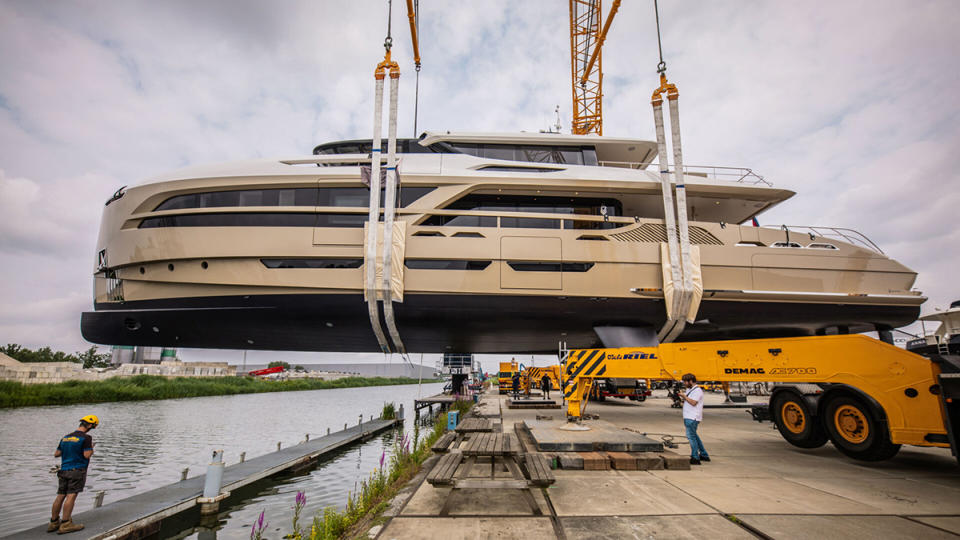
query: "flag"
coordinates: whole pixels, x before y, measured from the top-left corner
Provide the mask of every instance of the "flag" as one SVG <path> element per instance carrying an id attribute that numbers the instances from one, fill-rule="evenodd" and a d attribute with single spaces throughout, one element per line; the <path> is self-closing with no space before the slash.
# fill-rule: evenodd
<path id="1" fill-rule="evenodd" d="M 758 221 L 756 217 L 753 217 L 752 220 L 752 225 L 755 227 L 759 227 L 759 225 Z"/>

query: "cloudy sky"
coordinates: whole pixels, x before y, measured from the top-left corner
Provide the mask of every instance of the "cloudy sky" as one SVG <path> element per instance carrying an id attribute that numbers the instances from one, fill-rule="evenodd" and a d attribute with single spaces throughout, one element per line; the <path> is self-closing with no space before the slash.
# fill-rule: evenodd
<path id="1" fill-rule="evenodd" d="M 117 188 L 184 165 L 230 160 L 308 154 L 316 143 L 371 136 L 373 68 L 382 55 L 387 0 L 285 2 L 225 1 L 34 2 L 8 0 L 0 3 L 0 312 L 0 341 L 69 350 L 86 348 L 79 331 L 79 312 L 90 308 L 96 233 L 103 203 Z M 929 296 L 924 314 L 960 298 L 955 276 L 960 232 L 951 216 L 960 208 L 960 36 L 960 5 L 953 1 L 723 2 L 663 0 L 661 16 L 668 75 L 680 88 L 685 162 L 696 164 L 746 166 L 799 195 L 760 218 L 762 223 L 828 225 L 860 229 L 896 259 L 919 272 L 917 287 Z M 567 1 L 559 0 L 485 0 L 481 2 L 421 0 L 420 130 L 534 131 L 552 125 L 557 104 L 568 133 L 571 107 Z M 653 138 L 649 96 L 656 83 L 657 50 L 652 0 L 626 0 L 616 18 L 603 54 L 605 134 Z M 402 0 L 394 8 L 395 57 L 402 64 L 400 135 L 412 135 L 414 75 Z M 186 359 L 238 358 L 238 354 L 185 352 Z"/>

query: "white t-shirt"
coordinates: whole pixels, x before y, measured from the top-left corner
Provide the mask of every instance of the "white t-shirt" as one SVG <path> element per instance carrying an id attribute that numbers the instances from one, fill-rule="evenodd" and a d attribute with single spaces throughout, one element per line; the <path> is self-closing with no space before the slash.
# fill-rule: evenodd
<path id="1" fill-rule="evenodd" d="M 704 392 L 698 385 L 695 385 L 686 392 L 687 398 L 697 401 L 697 405 L 691 405 L 688 401 L 684 400 L 683 405 L 683 418 L 688 419 L 695 420 L 699 422 L 702 421 L 703 402 Z"/>

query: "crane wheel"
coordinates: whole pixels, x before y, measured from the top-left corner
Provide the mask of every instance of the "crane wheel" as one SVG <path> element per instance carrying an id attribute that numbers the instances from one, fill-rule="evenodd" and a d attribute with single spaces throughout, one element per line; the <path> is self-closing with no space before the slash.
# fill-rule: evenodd
<path id="1" fill-rule="evenodd" d="M 781 391 L 772 397 L 770 407 L 774 422 L 784 439 L 792 445 L 802 448 L 817 448 L 822 446 L 827 442 L 828 437 L 821 423 L 813 414 L 806 400 L 800 394 L 790 391 Z"/>
<path id="2" fill-rule="evenodd" d="M 885 423 L 880 420 L 880 416 L 876 410 L 860 398 L 848 395 L 841 395 L 830 398 L 822 407 L 824 424 L 832 442 L 839 451 L 851 458 L 863 461 L 882 461 L 893 457 L 900 450 L 900 445 L 892 443 Z"/>

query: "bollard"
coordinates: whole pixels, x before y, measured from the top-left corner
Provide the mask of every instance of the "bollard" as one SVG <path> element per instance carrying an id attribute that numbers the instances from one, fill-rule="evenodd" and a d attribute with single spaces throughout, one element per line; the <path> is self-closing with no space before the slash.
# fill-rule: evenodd
<path id="1" fill-rule="evenodd" d="M 345 423 L 344 426 L 344 432 L 347 428 L 347 423 Z"/>
<path id="2" fill-rule="evenodd" d="M 403 420 L 404 418 L 404 406 L 402 402 L 399 407 L 398 415 L 397 416 L 399 420 Z"/>
<path id="3" fill-rule="evenodd" d="M 331 430 L 331 428 L 329 427 L 327 427 L 327 434 L 329 437 Z"/>
<path id="4" fill-rule="evenodd" d="M 281 447 L 281 443 L 282 442 L 278 441 L 277 446 L 277 451 L 280 451 Z"/>
<path id="5" fill-rule="evenodd" d="M 98 508 L 102 506 L 105 494 L 105 491 L 101 490 L 102 491 L 97 491 L 95 496 L 94 503 L 94 508 Z"/>
<path id="6" fill-rule="evenodd" d="M 309 433 L 305 434 L 305 442 L 308 442 L 310 437 Z"/>
<path id="7" fill-rule="evenodd" d="M 243 463 L 245 460 L 245 452 L 241 452 L 240 457 L 240 463 Z"/>
<path id="8" fill-rule="evenodd" d="M 181 471 L 181 481 L 185 481 L 187 478 L 188 473 L 189 471 L 189 467 L 185 468 Z"/>
<path id="9" fill-rule="evenodd" d="M 229 495 L 229 492 L 221 493 L 222 482 L 224 469 L 223 454 L 223 450 L 214 450 L 205 477 L 203 492 L 202 496 L 198 497 L 197 501 L 200 505 L 200 509 L 201 515 L 205 516 L 215 514 L 219 511 L 219 503 Z"/>

